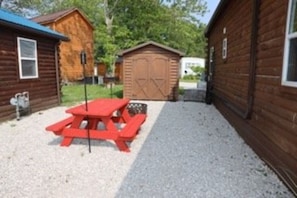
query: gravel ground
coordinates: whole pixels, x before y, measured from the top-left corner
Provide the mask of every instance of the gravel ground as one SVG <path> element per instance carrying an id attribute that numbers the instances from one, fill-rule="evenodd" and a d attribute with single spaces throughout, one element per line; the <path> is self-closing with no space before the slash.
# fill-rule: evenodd
<path id="1" fill-rule="evenodd" d="M 131 144 L 131 153 L 119 152 L 114 143 L 109 141 L 91 141 L 92 153 L 88 152 L 87 140 L 77 138 L 70 147 L 60 147 L 61 138 L 50 132 L 45 131 L 45 127 L 59 120 L 68 116 L 65 112 L 66 107 L 58 107 L 35 113 L 18 121 L 14 120 L 2 123 L 0 127 L 0 197 L 33 198 L 63 198 L 98 197 L 102 198 L 117 197 L 160 197 L 243 198 L 289 198 L 294 197 L 277 177 L 254 153 L 243 141 L 229 124 L 213 106 L 194 102 L 144 102 L 148 104 L 148 117 L 136 139 Z"/>

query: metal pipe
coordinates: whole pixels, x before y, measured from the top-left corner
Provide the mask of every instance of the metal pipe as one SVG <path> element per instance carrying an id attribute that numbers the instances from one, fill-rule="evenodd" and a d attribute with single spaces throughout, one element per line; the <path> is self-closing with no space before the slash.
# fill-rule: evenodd
<path id="1" fill-rule="evenodd" d="M 20 106 L 19 102 L 19 98 L 21 95 L 21 93 L 17 93 L 16 95 L 15 93 L 16 105 L 16 118 L 19 122 L 20 118 L 20 113 L 19 110 L 20 112 L 19 104 Z"/>

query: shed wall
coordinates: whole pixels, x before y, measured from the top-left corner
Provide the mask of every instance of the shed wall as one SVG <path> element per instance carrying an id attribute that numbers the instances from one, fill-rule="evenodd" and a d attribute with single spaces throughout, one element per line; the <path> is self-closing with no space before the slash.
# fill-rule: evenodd
<path id="1" fill-rule="evenodd" d="M 180 57 L 179 55 L 154 45 L 149 45 L 144 47 L 128 53 L 123 56 L 123 68 L 124 90 L 124 97 L 134 99 L 162 100 L 172 100 L 174 101 L 178 99 L 178 88 L 179 66 Z M 148 68 L 146 68 L 148 72 L 152 75 L 147 83 L 150 84 L 150 82 L 159 79 L 164 78 L 164 80 L 160 85 L 160 89 L 163 96 L 159 98 L 153 94 L 154 90 L 159 89 L 156 87 L 151 89 L 150 91 L 148 87 L 146 91 L 149 94 L 142 94 L 140 93 L 135 95 L 135 81 L 142 74 L 136 73 L 134 69 L 137 65 L 134 61 L 142 59 L 143 57 L 143 61 L 147 61 Z M 153 60 L 158 60 L 159 62 L 157 66 L 152 63 Z M 163 85 L 162 83 L 167 83 Z M 161 76 L 157 75 L 163 75 Z"/>

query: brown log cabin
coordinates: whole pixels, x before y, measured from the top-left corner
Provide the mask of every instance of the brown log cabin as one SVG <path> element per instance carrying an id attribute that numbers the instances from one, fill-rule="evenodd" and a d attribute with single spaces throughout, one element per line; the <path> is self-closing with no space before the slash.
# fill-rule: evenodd
<path id="1" fill-rule="evenodd" d="M 208 40 L 208 56 L 206 65 L 207 71 L 207 103 L 213 103 L 257 154 L 273 169 L 287 186 L 297 195 L 297 55 L 297 0 L 253 0 L 249 1 L 229 0 L 221 0 L 207 27 L 205 34 Z"/>
<path id="2" fill-rule="evenodd" d="M 86 53 L 87 57 L 86 70 L 86 77 L 90 77 L 93 76 L 94 62 L 94 54 L 93 47 L 94 43 L 93 32 L 94 28 L 90 22 L 87 18 L 81 11 L 76 8 L 69 9 L 57 12 L 32 18 L 32 20 L 40 24 L 48 27 L 69 37 L 71 42 L 66 42 L 61 44 L 60 48 L 61 66 L 61 74 L 62 80 L 66 82 L 80 80 L 84 78 L 83 69 L 80 59 L 80 54 L 83 49 Z"/>
<path id="3" fill-rule="evenodd" d="M 118 83 L 123 83 L 123 63 L 122 58 L 117 58 L 117 59 L 114 65 L 114 71 L 113 75 L 117 80 Z M 97 74 L 98 76 L 102 76 L 104 77 L 108 76 L 108 68 L 106 64 L 102 62 L 99 62 L 94 65 L 97 67 Z"/>
<path id="4" fill-rule="evenodd" d="M 10 103 L 11 98 L 13 98 L 19 93 L 28 92 L 31 113 L 34 112 L 56 106 L 60 103 L 59 70 L 59 47 L 60 41 L 65 41 L 69 40 L 67 37 L 46 27 L 40 25 L 32 21 L 19 16 L 7 11 L 0 9 L 0 88 L 0 121 L 11 119 L 16 117 L 16 107 Z"/>

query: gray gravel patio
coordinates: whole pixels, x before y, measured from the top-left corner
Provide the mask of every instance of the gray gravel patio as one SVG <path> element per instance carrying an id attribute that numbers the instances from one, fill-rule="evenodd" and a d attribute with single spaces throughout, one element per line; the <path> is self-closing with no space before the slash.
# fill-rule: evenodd
<path id="1" fill-rule="evenodd" d="M 193 197 L 260 198 L 264 197 L 287 198 L 294 197 L 278 178 L 255 154 L 242 140 L 214 106 L 195 102 L 164 102 L 142 101 L 148 105 L 148 117 L 136 139 L 130 145 L 131 153 L 120 152 L 112 141 L 91 141 L 92 152 L 88 153 L 88 141 L 84 139 L 76 139 L 69 148 L 58 146 L 62 139 L 50 132 L 45 131 L 45 127 L 67 116 L 65 112 L 66 107 L 58 107 L 43 111 L 24 117 L 19 121 L 13 120 L 0 124 L 0 159 L 1 163 L 0 172 L 0 197 L 64 197 L 177 197 Z"/>

